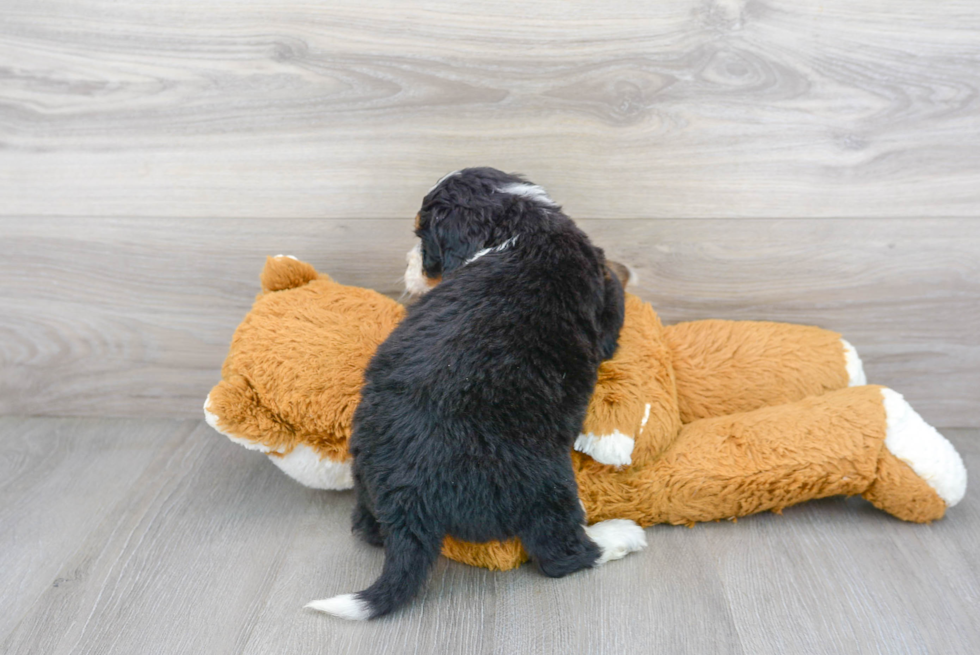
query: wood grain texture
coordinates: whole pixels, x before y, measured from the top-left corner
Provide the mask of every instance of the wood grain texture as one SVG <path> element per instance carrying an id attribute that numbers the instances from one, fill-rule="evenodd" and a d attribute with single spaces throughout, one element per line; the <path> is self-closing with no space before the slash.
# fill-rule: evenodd
<path id="1" fill-rule="evenodd" d="M 980 15 L 973 0 L 877 3 L 870 0 L 675 0 L 671 2 L 486 2 L 346 0 L 320 4 L 258 1 L 137 3 L 102 0 L 7 0 L 0 23 L 0 209 L 3 215 L 388 218 L 412 216 L 421 194 L 441 175 L 462 166 L 486 164 L 527 173 L 581 218 L 840 217 L 978 216 L 980 211 Z"/>
<path id="2" fill-rule="evenodd" d="M 861 499 L 828 499 L 738 521 L 684 527 L 660 526 L 647 530 L 650 548 L 623 560 L 558 580 L 544 578 L 531 567 L 496 574 L 440 559 L 421 597 L 397 614 L 369 624 L 345 622 L 301 609 L 311 599 L 364 587 L 378 575 L 383 556 L 349 534 L 350 493 L 310 491 L 289 480 L 265 458 L 229 442 L 200 422 L 161 420 L 0 418 L 0 466 L 24 472 L 46 469 L 44 488 L 72 487 L 78 474 L 69 466 L 47 467 L 43 462 L 62 456 L 95 475 L 129 460 L 137 442 L 141 466 L 124 480 L 105 482 L 104 488 L 59 494 L 38 493 L 38 484 L 3 485 L 4 504 L 26 504 L 18 532 L 29 532 L 50 551 L 67 554 L 56 561 L 10 555 L 11 532 L 4 530 L 0 561 L 22 567 L 0 566 L 0 581 L 8 591 L 14 580 L 30 580 L 30 592 L 6 596 L 0 622 L 0 652 L 21 654 L 240 653 L 479 653 L 602 654 L 650 652 L 773 655 L 787 653 L 968 653 L 979 643 L 980 580 L 976 544 L 980 536 L 980 514 L 974 489 L 945 519 L 930 525 L 905 524 L 883 514 Z M 980 465 L 980 434 L 975 430 L 948 431 L 971 470 Z M 55 516 L 72 516 L 75 525 L 88 522 L 90 531 L 65 530 Z M 22 459 L 24 434 L 31 435 L 32 454 Z"/>
<path id="3" fill-rule="evenodd" d="M 50 587 L 59 588 L 75 583 L 87 573 L 84 564 L 76 557 L 79 546 L 113 508 L 146 469 L 155 453 L 183 429 L 184 437 L 190 431 L 186 424 L 132 420 L 115 422 L 111 433 L 99 432 L 91 421 L 75 420 L 41 421 L 9 418 L 0 421 L 0 586 L 0 639 L 29 611 L 36 598 Z"/>
<path id="4" fill-rule="evenodd" d="M 409 221 L 388 220 L 76 219 L 0 219 L 0 414 L 199 417 L 204 397 L 217 380 L 231 337 L 258 291 L 258 276 L 267 255 L 295 254 L 342 282 L 400 294 L 405 252 L 413 243 Z M 871 381 L 899 389 L 930 423 L 942 426 L 979 426 L 980 379 L 980 220 L 615 220 L 579 221 L 612 258 L 631 264 L 640 275 L 634 292 L 651 302 L 666 322 L 710 318 L 772 320 L 819 325 L 843 333 L 861 352 Z"/>

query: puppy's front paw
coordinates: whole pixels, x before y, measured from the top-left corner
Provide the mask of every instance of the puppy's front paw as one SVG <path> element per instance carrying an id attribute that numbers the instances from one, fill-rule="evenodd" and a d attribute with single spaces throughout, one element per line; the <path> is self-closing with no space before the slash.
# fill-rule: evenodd
<path id="1" fill-rule="evenodd" d="M 612 519 L 586 527 L 585 530 L 590 539 L 600 547 L 601 553 L 596 565 L 624 557 L 631 552 L 636 552 L 648 546 L 644 530 L 632 520 L 618 519 Z"/>

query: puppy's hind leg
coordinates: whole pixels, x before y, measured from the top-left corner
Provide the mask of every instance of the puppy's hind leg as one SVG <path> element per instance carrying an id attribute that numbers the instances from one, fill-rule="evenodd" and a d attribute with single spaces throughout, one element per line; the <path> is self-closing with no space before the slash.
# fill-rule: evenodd
<path id="1" fill-rule="evenodd" d="M 352 532 L 367 543 L 373 546 L 380 547 L 384 545 L 384 541 L 380 524 L 369 507 L 362 490 L 356 487 L 357 497 L 356 504 L 352 514 Z"/>
<path id="2" fill-rule="evenodd" d="M 554 496 L 549 498 L 546 512 L 519 534 L 523 546 L 530 556 L 537 561 L 541 572 L 550 577 L 560 577 L 579 570 L 599 565 L 645 548 L 647 544 L 643 529 L 633 521 L 620 519 L 607 520 L 588 527 L 583 526 L 585 517 L 573 488 L 565 502 L 559 504 Z"/>
<path id="3" fill-rule="evenodd" d="M 561 577 L 596 565 L 601 557 L 600 547 L 587 537 L 582 525 L 575 521 L 563 522 L 559 525 L 552 521 L 537 523 L 519 534 L 521 543 L 532 559 L 536 561 L 541 572 L 548 577 Z"/>
<path id="4" fill-rule="evenodd" d="M 594 566 L 602 556 L 600 547 L 587 536 L 583 526 L 585 514 L 577 496 L 577 488 L 571 471 L 559 473 L 560 480 L 547 481 L 539 487 L 538 500 L 529 513 L 529 524 L 517 532 L 521 543 L 544 575 L 551 577 L 561 577 L 579 570 Z"/>

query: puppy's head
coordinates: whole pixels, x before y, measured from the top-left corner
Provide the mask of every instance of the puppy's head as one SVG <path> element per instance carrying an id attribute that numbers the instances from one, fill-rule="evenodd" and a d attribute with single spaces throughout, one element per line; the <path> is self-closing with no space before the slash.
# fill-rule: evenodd
<path id="1" fill-rule="evenodd" d="M 470 168 L 454 172 L 442 178 L 426 195 L 416 219 L 415 232 L 420 242 L 407 254 L 406 289 L 412 295 L 420 295 L 432 288 L 446 275 L 492 249 L 506 247 L 520 232 L 520 224 L 528 206 L 543 210 L 559 210 L 541 187 L 531 184 L 518 175 L 507 174 L 492 168 Z"/>

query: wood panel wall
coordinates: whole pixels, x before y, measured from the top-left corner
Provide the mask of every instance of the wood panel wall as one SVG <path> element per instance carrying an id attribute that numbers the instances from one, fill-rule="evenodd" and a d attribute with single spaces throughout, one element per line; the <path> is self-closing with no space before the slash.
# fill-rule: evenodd
<path id="1" fill-rule="evenodd" d="M 383 2 L 368 0 L 309 3 L 204 0 L 143 3 L 91 0 L 6 0 L 0 22 L 0 414 L 198 416 L 235 326 L 249 307 L 265 255 L 289 251 L 343 280 L 396 294 L 418 201 L 436 178 L 461 166 L 485 164 L 519 172 L 544 185 L 611 255 L 641 272 L 640 293 L 669 321 L 717 317 L 783 320 L 817 324 L 843 332 L 864 355 L 871 379 L 902 391 L 930 422 L 944 426 L 980 426 L 980 30 L 974 0 L 942 2 L 672 0 L 667 2 Z"/>

